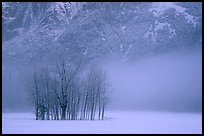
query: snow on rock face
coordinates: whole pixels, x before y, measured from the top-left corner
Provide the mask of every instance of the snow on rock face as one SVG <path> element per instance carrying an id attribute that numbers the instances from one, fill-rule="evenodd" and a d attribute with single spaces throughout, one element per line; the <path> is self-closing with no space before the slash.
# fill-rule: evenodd
<path id="1" fill-rule="evenodd" d="M 191 23 L 195 28 L 198 22 L 198 17 L 195 17 L 187 12 L 186 11 L 187 9 L 179 5 L 177 4 L 179 3 L 173 2 L 155 2 L 151 5 L 153 6 L 148 10 L 151 12 L 153 12 L 154 16 L 157 17 L 158 17 L 164 14 L 167 10 L 172 9 L 174 9 L 175 10 L 177 15 L 181 14 L 184 15 L 185 19 L 186 19 L 187 23 Z"/>
<path id="2" fill-rule="evenodd" d="M 195 17 L 187 13 L 184 13 L 185 17 L 187 21 L 187 23 L 191 23 L 195 28 L 198 22 L 198 17 Z"/>
<path id="3" fill-rule="evenodd" d="M 153 26 L 151 24 L 147 32 L 148 33 L 145 33 L 144 37 L 147 38 L 149 38 L 150 37 L 153 42 L 156 42 L 156 35 L 154 29 L 153 31 Z"/>
<path id="4" fill-rule="evenodd" d="M 152 4 L 152 8 L 149 9 L 149 11 L 153 12 L 153 13 L 155 17 L 159 17 L 159 16 L 164 14 L 166 11 L 167 10 L 172 8 L 176 10 L 176 12 L 181 13 L 185 12 L 186 8 L 182 7 L 178 5 L 174 2 L 155 2 Z"/>
<path id="5" fill-rule="evenodd" d="M 64 21 L 69 22 L 69 18 L 72 18 L 77 15 L 78 12 L 83 5 L 85 3 L 81 2 L 83 3 L 71 2 L 55 2 L 51 4 L 53 5 L 47 10 L 50 12 L 58 14 L 56 15 L 59 20 L 63 20 Z"/>
<path id="6" fill-rule="evenodd" d="M 8 44 L 8 49 L 11 53 L 14 46 L 16 49 L 16 55 L 27 54 L 27 50 L 28 50 L 37 54 L 36 50 L 46 50 L 48 49 L 54 52 L 56 46 L 59 46 L 63 50 L 67 48 L 70 52 L 75 52 L 76 47 L 82 56 L 86 48 L 89 52 L 85 55 L 88 57 L 95 58 L 90 56 L 96 53 L 96 56 L 102 56 L 103 54 L 112 55 L 112 52 L 117 55 L 125 56 L 135 58 L 138 52 L 144 52 L 142 53 L 151 52 L 149 48 L 143 48 L 149 46 L 149 42 L 160 45 L 168 43 L 172 40 L 181 40 L 186 39 L 193 40 L 193 37 L 181 37 L 190 34 L 200 26 L 200 8 L 197 9 L 199 18 L 192 15 L 194 3 L 189 7 L 180 6 L 179 3 L 170 2 L 164 3 L 157 2 L 151 3 L 93 3 L 65 2 L 25 3 L 22 2 L 18 3 L 4 3 L 2 8 L 3 30 L 3 38 L 4 46 Z M 193 24 L 190 30 L 188 24 Z M 159 50 L 160 46 L 153 46 Z M 183 44 L 177 44 L 176 46 L 183 46 Z M 19 12 L 13 15 L 14 11 L 18 11 Z M 168 9 L 175 9 L 167 12 Z M 78 53 L 72 53 L 75 54 L 79 55 Z M 131 44 L 131 50 L 129 48 Z M 36 44 L 40 46 L 35 46 Z"/>
<path id="7" fill-rule="evenodd" d="M 173 28 L 172 28 L 170 24 L 166 22 L 163 23 L 163 22 L 158 23 L 158 21 L 155 21 L 154 28 L 154 30 L 152 25 L 151 24 L 147 33 L 145 33 L 144 37 L 146 38 L 151 37 L 151 40 L 154 42 L 156 42 L 159 29 L 160 30 L 164 30 L 162 29 L 167 28 L 169 32 L 169 38 L 171 38 L 176 35 L 176 30 Z"/>
<path id="8" fill-rule="evenodd" d="M 175 29 L 173 29 L 169 23 L 165 22 L 163 23 L 162 21 L 161 23 L 155 22 L 155 30 L 154 28 L 155 31 L 162 30 L 163 30 L 166 26 L 169 31 L 169 36 L 170 38 L 174 36 L 175 35 L 176 35 Z"/>
<path id="9" fill-rule="evenodd" d="M 161 22 L 155 21 L 154 27 L 153 29 L 153 25 L 150 25 L 149 29 L 147 33 L 145 33 L 144 37 L 146 38 L 151 37 L 151 40 L 155 43 L 157 39 L 158 31 L 160 30 L 164 30 L 165 28 L 168 29 L 169 33 L 169 38 L 171 38 L 176 35 L 176 30 L 173 28 L 172 28 L 170 24 L 166 22 Z"/>

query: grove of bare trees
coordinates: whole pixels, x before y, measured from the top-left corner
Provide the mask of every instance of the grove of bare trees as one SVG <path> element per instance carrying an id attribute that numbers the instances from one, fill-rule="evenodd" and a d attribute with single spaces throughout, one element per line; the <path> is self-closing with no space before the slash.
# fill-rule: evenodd
<path id="1" fill-rule="evenodd" d="M 105 109 L 107 105 L 107 94 L 106 96 L 107 88 L 106 77 L 103 71 L 98 68 L 90 68 L 86 74 L 81 74 L 80 71 L 81 64 L 74 65 L 66 62 L 64 59 L 62 62 L 57 64 L 54 69 L 48 67 L 35 70 L 31 79 L 31 83 L 29 88 L 33 104 L 35 108 L 35 114 L 36 120 L 92 120 L 96 119 L 103 120 L 104 118 Z"/>

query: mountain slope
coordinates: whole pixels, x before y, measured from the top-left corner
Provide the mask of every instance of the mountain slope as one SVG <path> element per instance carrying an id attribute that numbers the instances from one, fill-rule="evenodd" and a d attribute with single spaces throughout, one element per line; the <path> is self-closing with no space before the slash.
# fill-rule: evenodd
<path id="1" fill-rule="evenodd" d="M 16 3 L 4 3 L 2 16 L 3 24 L 3 55 L 5 59 L 12 57 L 14 57 L 19 60 L 26 58 L 25 64 L 40 56 L 48 58 L 57 50 L 66 50 L 74 59 L 77 55 L 81 55 L 90 59 L 107 56 L 119 59 L 134 59 L 149 54 L 153 54 L 157 52 L 162 52 L 170 49 L 177 48 L 194 47 L 196 42 L 201 42 L 201 22 L 202 18 L 201 13 L 201 3 L 190 3 L 186 5 L 183 3 L 176 3 L 172 2 L 164 3 L 160 2 L 156 3 L 143 3 L 139 2 L 133 3 L 124 2 L 116 3 L 69 3 L 65 2 L 43 3 L 34 2 L 26 3 L 18 2 Z"/>

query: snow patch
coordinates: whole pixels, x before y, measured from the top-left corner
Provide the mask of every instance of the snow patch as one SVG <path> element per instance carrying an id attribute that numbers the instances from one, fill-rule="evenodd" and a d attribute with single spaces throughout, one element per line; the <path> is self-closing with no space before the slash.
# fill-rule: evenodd
<path id="1" fill-rule="evenodd" d="M 15 20 L 17 18 L 15 17 L 7 17 L 3 16 L 3 19 L 5 19 L 7 24 L 8 23 L 9 23 Z"/>
<path id="2" fill-rule="evenodd" d="M 151 37 L 152 42 L 156 42 L 157 36 L 158 35 L 157 31 L 162 30 L 165 28 L 167 28 L 169 32 L 169 38 L 171 38 L 176 35 L 176 30 L 172 28 L 170 24 L 166 22 L 161 22 L 155 21 L 154 26 L 154 27 L 153 29 L 153 25 L 150 25 L 149 29 L 148 29 L 147 33 L 145 33 L 144 37 L 147 38 Z"/>
<path id="3" fill-rule="evenodd" d="M 127 50 L 126 51 L 123 57 L 126 58 L 129 53 L 130 49 L 132 48 L 133 44 L 129 45 Z"/>
<path id="4" fill-rule="evenodd" d="M 124 33 L 125 31 L 126 26 L 122 26 L 121 28 Z"/>
<path id="5" fill-rule="evenodd" d="M 187 23 L 189 23 L 193 24 L 193 28 L 194 26 L 195 28 L 198 23 L 198 17 L 195 17 L 187 13 L 184 13 L 185 18 L 187 21 Z"/>
<path id="6" fill-rule="evenodd" d="M 165 13 L 165 11 L 172 8 L 176 10 L 176 12 L 181 13 L 185 12 L 186 8 L 183 7 L 178 5 L 174 2 L 153 2 L 152 7 L 151 9 L 150 7 L 150 12 L 154 12 L 153 13 L 155 17 L 159 17 L 161 15 Z"/>
<path id="7" fill-rule="evenodd" d="M 153 26 L 151 24 L 147 32 L 148 33 L 145 33 L 144 37 L 147 38 L 149 38 L 150 37 L 152 41 L 152 42 L 156 42 L 157 33 L 155 33 L 154 29 L 153 31 Z"/>
<path id="8" fill-rule="evenodd" d="M 85 55 L 87 54 L 87 49 L 82 53 Z"/>
<path id="9" fill-rule="evenodd" d="M 162 23 L 158 23 L 156 20 L 155 25 L 155 30 L 154 28 L 155 32 L 159 30 L 163 30 L 166 26 L 169 31 L 169 38 L 171 38 L 176 35 L 176 33 L 175 29 L 172 28 L 170 24 L 166 22 Z"/>
<path id="10" fill-rule="evenodd" d="M 196 17 L 186 12 L 187 9 L 181 6 L 180 6 L 175 2 L 153 2 L 152 7 L 148 10 L 153 13 L 155 17 L 158 17 L 162 15 L 169 9 L 175 9 L 176 13 L 176 15 L 182 14 L 185 18 L 187 21 L 187 23 L 191 23 L 195 28 L 198 22 L 198 17 Z"/>

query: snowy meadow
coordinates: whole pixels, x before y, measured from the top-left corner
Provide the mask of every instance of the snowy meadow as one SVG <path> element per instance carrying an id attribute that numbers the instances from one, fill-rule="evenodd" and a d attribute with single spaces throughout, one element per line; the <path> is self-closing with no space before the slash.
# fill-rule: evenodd
<path id="1" fill-rule="evenodd" d="M 34 117 L 34 114 L 30 113 L 3 113 L 3 122 L 2 129 L 3 134 L 46 134 L 202 134 L 202 114 L 184 113 L 160 112 L 148 112 L 126 111 L 119 111 L 107 111 L 104 121 L 98 120 L 93 121 L 89 120 L 81 120 L 83 121 L 78 120 L 72 121 L 74 120 L 65 121 L 58 120 L 52 121 L 54 120 L 44 121 L 40 120 L 36 121 Z"/>

